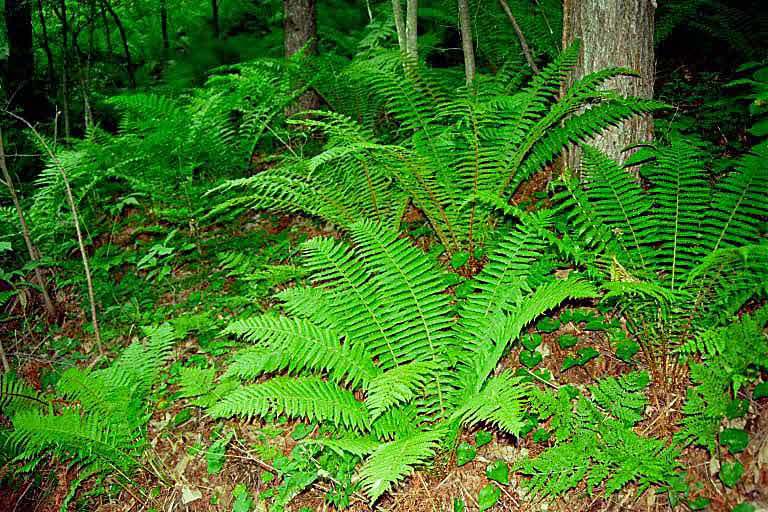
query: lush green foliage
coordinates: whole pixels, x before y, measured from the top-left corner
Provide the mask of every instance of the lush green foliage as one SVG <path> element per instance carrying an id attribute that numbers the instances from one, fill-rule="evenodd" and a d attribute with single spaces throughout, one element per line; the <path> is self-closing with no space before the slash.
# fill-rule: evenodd
<path id="1" fill-rule="evenodd" d="M 242 205 L 293 212 L 298 211 L 316 215 L 344 228 L 360 217 L 373 218 L 389 226 L 398 226 L 408 200 L 424 214 L 449 254 L 468 249 L 475 243 L 482 243 L 496 222 L 491 218 L 493 198 L 510 198 L 520 184 L 554 160 L 568 143 L 581 142 L 628 117 L 657 109 L 662 104 L 652 101 L 620 97 L 602 89 L 606 81 L 630 70 L 609 69 L 578 80 L 563 96 L 558 95 L 560 84 L 578 58 L 578 45 L 566 50 L 519 91 L 509 90 L 509 73 L 479 77 L 475 88 L 451 95 L 449 89 L 458 85 L 424 68 L 403 66 L 395 54 L 382 54 L 352 63 L 342 74 L 343 79 L 361 83 L 371 97 L 368 105 L 374 112 L 349 111 L 342 104 L 338 110 L 346 115 L 318 112 L 316 118 L 299 123 L 324 134 L 325 149 L 313 157 L 291 154 L 281 166 L 245 179 L 231 181 L 218 190 L 242 189 L 246 192 L 222 204 L 223 209 Z M 369 121 L 379 117 L 377 110 L 381 109 L 392 120 L 386 132 L 378 137 Z M 579 113 L 579 108 L 587 104 L 592 108 Z"/>
<path id="2" fill-rule="evenodd" d="M 37 67 L 31 80 L 44 115 L 32 119 L 39 136 L 18 120 L 2 121 L 8 160 L 40 259 L 27 253 L 10 196 L 0 190 L 0 345 L 16 370 L 0 374 L 0 486 L 28 478 L 37 499 L 57 467 L 74 476 L 62 506 L 92 496 L 136 488 L 151 507 L 158 489 L 178 479 L 183 499 L 195 498 L 186 464 L 205 463 L 213 506 L 231 489 L 234 510 L 281 510 L 310 486 L 337 510 L 359 501 L 374 505 L 424 467 L 452 470 L 481 471 L 488 455 L 504 457 L 488 464 L 477 504 L 483 510 L 510 496 L 531 503 L 567 496 L 580 506 L 665 492 L 670 504 L 699 508 L 713 487 L 729 506 L 755 457 L 738 455 L 757 448 L 740 426 L 764 411 L 767 392 L 768 195 L 764 16 L 711 0 L 660 1 L 656 22 L 660 64 L 661 101 L 622 97 L 606 86 L 634 73 L 622 67 L 600 71 L 562 86 L 579 59 L 579 46 L 561 49 L 563 22 L 560 0 L 507 0 L 536 65 L 530 67 L 501 3 L 469 1 L 478 71 L 470 86 L 461 70 L 456 2 L 420 1 L 417 60 L 400 56 L 391 2 L 327 1 L 318 6 L 320 54 L 283 58 L 283 19 L 280 2 L 41 2 L 33 19 Z M 649 112 L 659 115 L 655 142 L 640 149 L 624 167 L 587 145 L 605 129 Z M 79 303 L 92 286 L 107 357 L 94 359 L 93 333 L 82 325 Z M 687 39 L 717 50 L 726 70 L 677 61 Z M 86 285 L 64 178 L 74 194 L 93 282 Z M 60 309 L 56 319 L 38 316 L 40 282 L 49 287 Z M 574 144 L 584 149 L 581 167 L 561 173 L 560 154 Z M 721 481 L 698 485 L 704 448 Z M 259 474 L 222 470 L 243 461 L 259 463 Z M 310 90 L 320 98 L 313 110 L 300 113 L 301 97 Z M 159 24 L 161 6 L 169 8 L 167 48 Z M 172 438 L 173 474 L 159 448 Z M 509 484 L 524 486 L 528 493 L 501 492 Z M 146 327 L 144 343 L 133 338 L 140 324 Z M 245 486 L 259 479 L 259 499 Z"/>
<path id="3" fill-rule="evenodd" d="M 415 467 L 428 463 L 448 428 L 485 421 L 515 435 L 520 431 L 527 387 L 509 373 L 492 374 L 506 348 L 529 322 L 569 297 L 590 297 L 595 291 L 585 283 L 576 280 L 531 282 L 533 265 L 544 246 L 538 239 L 547 216 L 539 216 L 509 232 L 472 284 L 473 291 L 457 309 L 458 321 L 445 290 L 448 284 L 446 275 L 423 253 L 390 230 L 371 222 L 359 222 L 349 226 L 354 248 L 330 239 L 314 239 L 304 244 L 305 263 L 315 287 L 287 289 L 279 295 L 288 316 L 265 315 L 232 323 L 226 330 L 257 344 L 236 356 L 228 374 L 253 380 L 261 375 L 286 372 L 297 377 L 275 377 L 232 392 L 208 411 L 215 417 L 283 414 L 291 417 L 331 423 L 349 434 L 342 438 L 327 441 L 331 447 L 365 458 L 359 471 L 363 487 L 374 501 Z M 366 396 L 363 401 L 356 399 L 356 392 Z"/>
<path id="4" fill-rule="evenodd" d="M 762 148 L 737 160 L 730 171 L 712 184 L 708 181 L 704 154 L 695 147 L 678 140 L 667 146 L 639 153 L 637 158 L 649 158 L 640 173 L 651 184 L 647 189 L 630 174 L 594 149 L 585 148 L 582 183 L 566 177 L 563 190 L 556 196 L 568 221 L 568 230 L 560 247 L 603 280 L 609 292 L 606 298 L 615 299 L 629 312 L 628 318 L 634 330 L 661 342 L 679 344 L 692 334 L 727 320 L 751 298 L 765 294 L 768 247 L 762 240 L 762 220 L 768 213 L 768 203 L 764 192 L 768 186 L 768 176 L 764 171 L 765 152 Z"/>
<path id="5" fill-rule="evenodd" d="M 54 394 L 49 395 L 36 392 L 12 374 L 0 375 L 0 411 L 11 419 L 11 429 L 3 449 L 3 458 L 23 472 L 33 471 L 48 455 L 65 463 L 76 465 L 85 477 L 98 473 L 112 474 L 129 480 L 131 472 L 142 464 L 142 456 L 147 449 L 146 430 L 149 409 L 148 398 L 172 352 L 174 342 L 182 333 L 175 332 L 170 324 L 147 328 L 148 339 L 146 343 L 134 342 L 107 368 L 90 371 L 72 368 L 61 375 Z"/>

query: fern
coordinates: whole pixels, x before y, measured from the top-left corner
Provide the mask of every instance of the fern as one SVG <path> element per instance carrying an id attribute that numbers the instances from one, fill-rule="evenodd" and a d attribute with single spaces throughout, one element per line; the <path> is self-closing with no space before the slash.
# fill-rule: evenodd
<path id="1" fill-rule="evenodd" d="M 542 313 L 570 297 L 594 296 L 594 290 L 582 282 L 534 278 L 537 256 L 545 249 L 540 234 L 547 225 L 548 214 L 531 217 L 504 236 L 483 272 L 473 282 L 476 291 L 456 310 L 450 303 L 447 276 L 432 259 L 391 230 L 370 221 L 360 221 L 348 227 L 354 246 L 331 239 L 315 238 L 304 243 L 304 265 L 313 288 L 298 288 L 278 294 L 289 317 L 263 316 L 234 322 L 227 330 L 257 345 L 237 354 L 225 375 L 253 379 L 265 373 L 280 374 L 263 382 L 246 385 L 230 393 L 208 410 L 213 417 L 283 415 L 334 424 L 351 433 L 340 440 L 317 441 L 336 451 L 345 451 L 363 458 L 358 477 L 373 501 L 417 467 L 429 463 L 439 444 L 453 437 L 458 426 L 486 422 L 514 435 L 521 431 L 529 386 L 508 372 L 491 376 L 505 348 L 518 337 L 523 327 Z M 506 328 L 498 329 L 494 322 L 500 319 Z M 511 285 L 516 293 L 503 292 Z"/>
<path id="2" fill-rule="evenodd" d="M 681 429 L 674 438 L 683 445 L 692 444 L 705 446 L 711 453 L 715 453 L 720 426 L 737 397 L 738 391 L 756 380 L 761 370 L 768 368 L 768 343 L 764 330 L 768 322 L 768 307 L 764 306 L 752 315 L 745 315 L 739 320 L 723 326 L 710 328 L 680 349 L 684 352 L 701 355 L 703 362 L 691 364 L 690 378 L 694 385 L 688 389 L 685 403 L 682 409 L 684 416 L 681 422 Z"/>
<path id="3" fill-rule="evenodd" d="M 349 65 L 349 78 L 366 84 L 396 126 L 379 135 L 370 126 L 357 124 L 351 117 L 333 113 L 315 113 L 316 119 L 301 123 L 324 134 L 327 141 L 322 153 L 308 157 L 288 156 L 279 167 L 242 180 L 232 180 L 213 190 L 218 194 L 235 190 L 240 193 L 222 202 L 216 213 L 238 207 L 311 213 L 346 229 L 362 216 L 396 228 L 408 200 L 424 214 L 448 253 L 459 252 L 485 240 L 493 223 L 491 211 L 478 200 L 485 193 L 508 199 L 523 181 L 552 161 L 567 144 L 581 142 L 623 119 L 660 108 L 661 104 L 652 101 L 618 98 L 601 89 L 608 80 L 629 71 L 617 68 L 596 73 L 577 82 L 560 98 L 560 83 L 577 61 L 578 48 L 572 47 L 562 53 L 523 89 L 512 96 L 505 88 L 504 77 L 478 79 L 479 91 L 452 94 L 432 78 L 435 73 L 423 67 L 403 67 L 397 55 L 385 52 Z M 588 103 L 591 109 L 579 110 Z"/>
<path id="4" fill-rule="evenodd" d="M 57 386 L 57 393 L 46 408 L 41 394 L 32 395 L 24 385 L 3 376 L 4 385 L 0 396 L 5 402 L 3 412 L 11 418 L 11 429 L 8 435 L 8 442 L 14 453 L 13 463 L 23 464 L 18 471 L 28 471 L 47 456 L 63 462 L 81 465 L 84 475 L 112 474 L 124 479 L 141 466 L 141 461 L 146 448 L 145 427 L 149 418 L 147 404 L 151 388 L 158 382 L 161 369 L 168 360 L 173 343 L 179 335 L 167 324 L 147 329 L 148 339 L 146 345 L 136 342 L 130 345 L 112 365 L 104 369 L 88 371 L 73 368 L 63 374 Z M 35 400 L 20 404 L 20 391 Z M 78 485 L 85 480 L 80 478 Z"/>
<path id="5" fill-rule="evenodd" d="M 517 469 L 531 478 L 525 483 L 530 493 L 540 495 L 560 495 L 585 483 L 589 495 L 599 488 L 607 495 L 615 493 L 631 482 L 636 483 L 639 494 L 651 486 L 660 486 L 677 491 L 685 488 L 683 477 L 679 471 L 678 452 L 657 439 L 642 437 L 631 429 L 642 418 L 646 400 L 643 393 L 649 382 L 647 374 L 634 372 L 619 379 L 610 377 L 590 386 L 590 397 L 561 388 L 556 396 L 547 392 L 539 392 L 533 408 L 538 410 L 540 420 L 550 420 L 557 433 L 557 443 L 534 458 L 525 459 L 516 465 Z"/>
<path id="6" fill-rule="evenodd" d="M 637 330 L 657 326 L 661 329 L 647 335 L 679 345 L 688 335 L 717 324 L 751 298 L 765 292 L 765 245 L 760 242 L 760 221 L 768 212 L 765 192 L 768 188 L 768 178 L 760 167 L 765 156 L 760 148 L 738 160 L 732 171 L 711 186 L 706 176 L 705 158 L 700 149 L 676 139 L 668 146 L 655 148 L 637 157 L 651 160 L 640 171 L 651 182 L 647 191 L 614 162 L 592 149 L 585 148 L 582 185 L 577 185 L 566 177 L 563 190 L 554 197 L 568 221 L 570 250 L 574 255 L 595 250 L 597 257 L 589 263 L 593 271 L 607 279 L 608 297 L 630 312 L 631 326 Z"/>

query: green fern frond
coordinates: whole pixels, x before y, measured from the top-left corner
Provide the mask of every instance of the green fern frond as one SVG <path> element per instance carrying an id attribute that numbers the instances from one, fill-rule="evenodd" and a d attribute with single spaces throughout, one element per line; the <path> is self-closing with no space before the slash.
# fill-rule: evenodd
<path id="1" fill-rule="evenodd" d="M 338 426 L 362 431 L 370 425 L 369 413 L 363 405 L 355 399 L 354 394 L 322 379 L 310 377 L 300 378 L 276 377 L 265 382 L 242 387 L 229 394 L 207 411 L 211 416 L 217 418 L 235 416 L 250 418 L 256 416 L 265 416 L 271 414 L 283 415 L 293 418 L 303 418 L 312 421 L 326 421 Z"/>
<path id="2" fill-rule="evenodd" d="M 65 460 L 71 460 L 84 464 L 97 464 L 102 467 L 128 471 L 139 463 L 132 453 L 137 447 L 138 438 L 126 437 L 123 432 L 115 432 L 110 424 L 99 416 L 83 415 L 76 409 L 69 409 L 58 415 L 47 414 L 34 410 L 26 410 L 18 413 L 12 418 L 13 430 L 8 441 L 15 446 L 18 453 L 17 460 L 24 460 L 47 452 Z"/>
<path id="3" fill-rule="evenodd" d="M 489 379 L 481 391 L 470 398 L 454 413 L 453 417 L 460 420 L 465 425 L 472 426 L 480 422 L 496 425 L 504 431 L 513 435 L 518 435 L 524 424 L 526 404 L 525 398 L 529 391 L 529 385 L 524 383 L 522 378 L 514 376 L 511 371 L 505 371 L 500 374 Z"/>
<path id="4" fill-rule="evenodd" d="M 263 315 L 231 323 L 224 332 L 242 337 L 253 343 L 259 343 L 270 355 L 269 371 L 285 370 L 288 374 L 300 374 L 310 371 L 326 371 L 331 380 L 338 383 L 345 383 L 354 388 L 362 384 L 365 387 L 379 374 L 366 350 L 365 346 L 358 342 L 342 341 L 342 336 L 333 330 L 320 327 L 307 320 L 273 315 Z M 257 377 L 259 373 L 253 373 L 251 377 Z"/>
<path id="5" fill-rule="evenodd" d="M 30 386 L 22 379 L 12 372 L 0 373 L 0 413 L 10 417 L 16 412 L 28 408 L 39 408 L 43 407 L 47 404 L 41 397 L 41 393 Z"/>
<path id="6" fill-rule="evenodd" d="M 441 434 L 440 429 L 433 429 L 428 431 L 416 433 L 410 436 L 397 439 L 384 444 L 373 451 L 360 468 L 358 473 L 361 485 L 373 502 L 412 472 L 417 467 L 427 464 L 433 457 L 438 447 Z"/>
<path id="7" fill-rule="evenodd" d="M 373 379 L 367 387 L 367 396 L 365 402 L 371 414 L 372 419 L 376 419 L 383 413 L 394 405 L 411 401 L 425 385 L 431 374 L 437 370 L 431 361 L 415 361 L 410 363 L 398 366 L 381 374 Z"/>
<path id="8" fill-rule="evenodd" d="M 629 427 L 640 421 L 644 416 L 647 399 L 644 392 L 650 381 L 648 374 L 644 372 L 634 372 L 620 378 L 608 377 L 602 379 L 589 387 L 592 397 L 601 408 Z"/>

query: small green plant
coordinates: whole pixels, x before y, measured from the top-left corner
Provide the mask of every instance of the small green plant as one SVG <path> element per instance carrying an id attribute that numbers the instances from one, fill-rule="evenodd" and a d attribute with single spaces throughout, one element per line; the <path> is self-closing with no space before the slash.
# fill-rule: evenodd
<path id="1" fill-rule="evenodd" d="M 632 428 L 643 418 L 647 400 L 643 392 L 649 383 L 648 373 L 636 372 L 619 378 L 607 377 L 589 386 L 589 393 L 581 393 L 572 387 L 562 387 L 556 392 L 541 389 L 534 392 L 532 403 L 540 421 L 548 421 L 554 430 L 555 444 L 536 457 L 523 460 L 515 465 L 515 470 L 530 477 L 525 484 L 533 495 L 560 495 L 585 483 L 588 494 L 599 492 L 610 495 L 621 490 L 627 483 L 634 482 L 641 493 L 650 486 L 658 486 L 676 494 L 687 490 L 677 459 L 679 453 L 675 448 L 667 446 L 663 441 L 638 435 Z"/>
<path id="2" fill-rule="evenodd" d="M 38 393 L 11 374 L 0 375 L 0 412 L 10 419 L 10 429 L 1 431 L 7 442 L 2 446 L 5 459 L 22 474 L 33 471 L 49 457 L 61 462 L 78 466 L 80 472 L 69 493 L 70 497 L 85 480 L 96 475 L 111 475 L 124 484 L 129 482 L 134 470 L 145 466 L 144 459 L 148 449 L 146 437 L 150 392 L 155 385 L 179 335 L 169 324 L 145 329 L 148 337 L 146 343 L 134 342 L 108 367 L 98 370 L 69 369 L 61 375 L 54 394 Z"/>
<path id="3" fill-rule="evenodd" d="M 487 266 L 473 281 L 473 292 L 456 307 L 450 304 L 447 275 L 425 254 L 387 228 L 371 222 L 358 222 L 349 227 L 354 246 L 328 239 L 315 238 L 304 244 L 304 264 L 315 287 L 294 287 L 277 294 L 288 317 L 271 313 L 232 323 L 226 330 L 256 344 L 235 356 L 226 376 L 253 380 L 264 374 L 284 374 L 234 390 L 208 410 L 213 417 L 282 415 L 334 425 L 340 435 L 312 440 L 334 451 L 353 455 L 361 461 L 357 477 L 368 496 L 374 501 L 417 467 L 429 463 L 441 444 L 455 438 L 459 427 L 485 422 L 512 434 L 519 434 L 524 422 L 525 399 L 530 388 L 508 370 L 494 376 L 493 371 L 508 347 L 531 321 L 570 297 L 593 297 L 592 287 L 578 280 L 530 279 L 538 257 L 547 245 L 538 236 L 551 221 L 545 212 L 509 231 L 491 254 Z"/>
<path id="4" fill-rule="evenodd" d="M 585 148 L 581 183 L 572 177 L 563 179 L 563 189 L 555 196 L 568 225 L 559 247 L 600 280 L 608 293 L 602 300 L 615 303 L 627 320 L 627 326 L 642 346 L 646 362 L 654 372 L 665 373 L 674 348 L 679 347 L 700 331 L 727 322 L 750 298 L 765 296 L 768 264 L 768 246 L 761 237 L 761 221 L 768 213 L 768 175 L 764 171 L 764 163 L 768 156 L 762 148 L 737 160 L 732 171 L 713 182 L 708 181 L 704 155 L 695 147 L 677 139 L 671 145 L 652 149 L 637 157 L 648 161 L 640 170 L 651 186 L 645 188 L 627 171 L 595 149 Z M 660 382 L 665 383 L 670 375 L 658 375 Z"/>

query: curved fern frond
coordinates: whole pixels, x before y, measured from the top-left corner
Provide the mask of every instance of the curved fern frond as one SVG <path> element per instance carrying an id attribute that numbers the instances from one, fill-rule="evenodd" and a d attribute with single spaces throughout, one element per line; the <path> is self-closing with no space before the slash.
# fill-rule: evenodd
<path id="1" fill-rule="evenodd" d="M 236 416 L 249 418 L 271 414 L 283 415 L 293 418 L 301 418 L 313 421 L 325 421 L 347 428 L 362 431 L 370 425 L 369 414 L 364 405 L 356 400 L 354 394 L 322 379 L 310 377 L 302 378 L 276 377 L 265 382 L 242 387 L 230 393 L 208 410 L 210 416 L 218 418 Z"/>
<path id="2" fill-rule="evenodd" d="M 251 342 L 261 344 L 269 354 L 269 371 L 285 370 L 289 374 L 301 374 L 307 372 L 325 371 L 333 382 L 347 384 L 354 388 L 360 385 L 367 386 L 380 372 L 374 365 L 363 344 L 359 342 L 342 341 L 342 336 L 333 330 L 319 327 L 308 320 L 270 315 L 263 315 L 230 323 L 225 332 L 244 338 Z M 257 377 L 259 373 L 253 373 L 251 377 Z"/>
<path id="3" fill-rule="evenodd" d="M 481 422 L 495 425 L 511 435 L 519 435 L 520 431 L 524 425 L 526 406 L 526 400 L 529 390 L 529 384 L 523 382 L 522 377 L 516 377 L 511 371 L 505 371 L 500 374 L 489 379 L 481 391 L 472 396 L 458 409 L 454 412 L 453 417 L 469 427 Z"/>
<path id="4" fill-rule="evenodd" d="M 438 429 L 418 433 L 386 443 L 374 450 L 359 469 L 360 484 L 374 503 L 380 496 L 391 489 L 393 485 L 404 479 L 417 467 L 427 464 L 432 458 L 437 450 L 442 432 Z"/>

